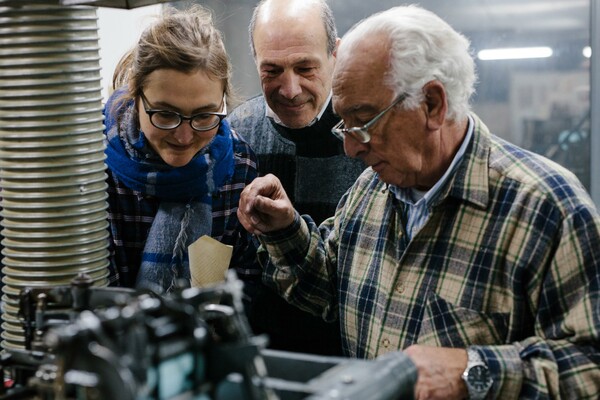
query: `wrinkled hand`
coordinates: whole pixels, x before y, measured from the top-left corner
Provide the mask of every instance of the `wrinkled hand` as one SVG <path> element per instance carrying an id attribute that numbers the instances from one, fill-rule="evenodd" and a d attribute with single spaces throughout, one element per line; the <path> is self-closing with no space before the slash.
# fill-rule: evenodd
<path id="1" fill-rule="evenodd" d="M 265 233 L 285 228 L 292 224 L 294 220 L 295 211 L 279 179 L 271 174 L 266 175 L 266 176 L 254 179 L 242 192 L 237 213 L 239 220 L 248 232 L 259 235 Z"/>
<path id="2" fill-rule="evenodd" d="M 403 353 L 410 357 L 413 362 L 416 366 L 418 371 L 418 377 L 415 389 L 415 400 L 436 399 L 447 400 L 468 398 L 468 394 L 466 386 L 461 376 L 467 365 L 467 354 L 466 349 L 443 348 L 418 345 L 413 345 L 404 350 Z"/>

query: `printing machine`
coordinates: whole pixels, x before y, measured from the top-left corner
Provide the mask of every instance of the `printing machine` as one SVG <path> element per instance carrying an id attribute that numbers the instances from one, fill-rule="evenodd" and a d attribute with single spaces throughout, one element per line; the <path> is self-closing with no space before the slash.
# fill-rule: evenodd
<path id="1" fill-rule="evenodd" d="M 415 367 L 408 357 L 399 352 L 390 353 L 372 361 L 265 350 L 267 337 L 252 335 L 242 308 L 242 284 L 231 270 L 226 282 L 206 288 L 182 287 L 167 295 L 116 288 L 92 286 L 92 280 L 84 274 L 74 278 L 70 285 L 23 289 L 20 296 L 22 318 L 26 340 L 25 350 L 9 349 L 2 355 L 0 367 L 5 377 L 5 386 L 0 392 L 0 399 L 104 399 L 139 400 L 144 399 L 245 400 L 304 399 L 319 400 L 412 399 L 416 375 Z"/>

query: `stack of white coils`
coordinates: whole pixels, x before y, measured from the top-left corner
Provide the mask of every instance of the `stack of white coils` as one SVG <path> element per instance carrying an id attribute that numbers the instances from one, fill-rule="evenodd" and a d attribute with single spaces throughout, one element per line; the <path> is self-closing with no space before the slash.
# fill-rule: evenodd
<path id="1" fill-rule="evenodd" d="M 80 273 L 87 273 L 97 287 L 107 285 L 108 268 L 106 194 L 101 86 L 96 8 L 59 6 L 56 0 L 0 0 L 0 167 L 2 246 L 2 348 L 7 349 L 24 347 L 23 329 L 19 315 L 19 294 L 23 288 L 66 285 Z"/>

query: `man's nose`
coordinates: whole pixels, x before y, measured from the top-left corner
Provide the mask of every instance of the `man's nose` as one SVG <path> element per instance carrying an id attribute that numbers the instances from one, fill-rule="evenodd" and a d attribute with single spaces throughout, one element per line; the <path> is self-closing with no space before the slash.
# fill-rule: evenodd
<path id="1" fill-rule="evenodd" d="M 279 92 L 281 96 L 287 99 L 292 99 L 302 93 L 302 89 L 300 83 L 300 78 L 297 74 L 292 71 L 287 71 L 281 75 L 281 80 L 282 80 Z"/>
<path id="2" fill-rule="evenodd" d="M 363 143 L 355 139 L 351 136 L 347 135 L 344 139 L 344 150 L 347 156 L 354 158 L 359 158 L 363 155 L 367 153 L 369 149 L 369 143 Z"/>

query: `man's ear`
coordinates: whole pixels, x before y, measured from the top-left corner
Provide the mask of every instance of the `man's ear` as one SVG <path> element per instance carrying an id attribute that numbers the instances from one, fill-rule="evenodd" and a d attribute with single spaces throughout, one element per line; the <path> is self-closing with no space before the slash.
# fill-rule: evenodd
<path id="1" fill-rule="evenodd" d="M 332 55 L 335 59 L 337 56 L 337 51 L 339 47 L 341 40 L 339 37 L 337 39 L 336 37 L 335 48 L 333 52 Z"/>
<path id="2" fill-rule="evenodd" d="M 437 130 L 441 128 L 445 120 L 448 106 L 445 89 L 442 83 L 436 80 L 433 80 L 424 85 L 423 89 L 425 97 L 426 112 L 427 118 L 427 128 L 431 130 Z"/>

